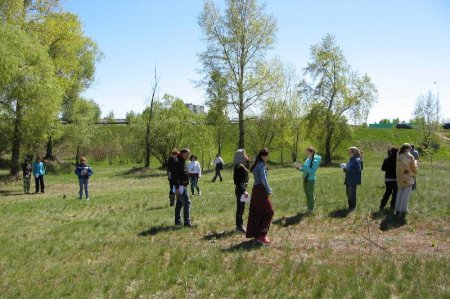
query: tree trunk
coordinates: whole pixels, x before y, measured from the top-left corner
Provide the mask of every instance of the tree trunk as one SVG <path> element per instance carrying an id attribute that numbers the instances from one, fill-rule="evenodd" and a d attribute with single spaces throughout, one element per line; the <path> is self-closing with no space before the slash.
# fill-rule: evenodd
<path id="1" fill-rule="evenodd" d="M 244 110 L 243 95 L 241 92 L 239 95 L 240 99 L 239 100 L 239 141 L 238 146 L 241 150 L 242 149 L 245 147 L 245 141 L 244 120 Z"/>
<path id="2" fill-rule="evenodd" d="M 332 135 L 329 133 L 327 133 L 327 136 L 325 146 L 325 165 L 330 165 L 332 163 L 331 158 L 331 145 Z"/>
<path id="3" fill-rule="evenodd" d="M 218 133 L 218 154 L 221 155 L 222 149 L 222 131 L 220 127 L 219 126 Z"/>
<path id="4" fill-rule="evenodd" d="M 46 154 L 45 159 L 54 160 L 53 149 L 53 141 L 51 136 L 49 136 L 49 138 L 47 142 L 46 150 Z"/>
<path id="5" fill-rule="evenodd" d="M 283 154 L 284 148 L 282 145 L 281 150 L 281 165 L 284 166 Z"/>
<path id="6" fill-rule="evenodd" d="M 78 144 L 77 149 L 75 160 L 75 165 L 78 165 L 79 161 L 80 153 L 80 144 L 79 146 Z"/>
<path id="7" fill-rule="evenodd" d="M 146 150 L 145 163 L 144 167 L 149 169 L 150 165 L 150 129 L 150 121 L 147 122 L 146 135 Z"/>
<path id="8" fill-rule="evenodd" d="M 21 116 L 22 110 L 21 104 L 18 99 L 16 105 L 16 110 L 15 114 L 16 116 L 14 124 L 13 142 L 12 146 L 11 159 L 11 165 L 10 174 L 16 178 L 18 180 L 20 165 L 19 166 L 20 149 L 22 135 L 21 131 L 22 115 Z"/>
<path id="9" fill-rule="evenodd" d="M 295 162 L 297 161 L 298 155 L 298 148 L 299 136 L 299 132 L 300 130 L 298 126 L 296 129 L 296 139 L 295 141 L 293 150 L 292 155 L 292 161 Z"/>

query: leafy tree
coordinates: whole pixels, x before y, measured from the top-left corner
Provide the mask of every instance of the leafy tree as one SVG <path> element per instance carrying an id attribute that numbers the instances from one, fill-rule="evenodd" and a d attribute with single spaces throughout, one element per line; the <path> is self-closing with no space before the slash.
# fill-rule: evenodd
<path id="1" fill-rule="evenodd" d="M 55 74 L 54 67 L 44 47 L 42 47 L 38 40 L 16 26 L 0 23 L 0 59 L 0 111 L 13 123 L 11 161 L 11 175 L 18 177 L 20 151 L 23 140 L 27 140 L 31 143 L 40 142 L 46 135 L 49 126 L 55 118 L 61 104 L 62 92 Z"/>
<path id="2" fill-rule="evenodd" d="M 439 126 L 440 114 L 440 104 L 439 99 L 435 96 L 434 96 L 430 90 L 426 95 L 421 95 L 417 98 L 416 105 L 414 113 L 416 126 L 421 130 L 422 134 L 421 142 L 422 152 L 429 160 L 432 166 L 433 159 L 432 159 L 434 152 L 438 150 L 439 146 L 438 140 L 435 134 Z"/>
<path id="3" fill-rule="evenodd" d="M 330 164 L 333 152 L 348 132 L 347 123 L 348 118 L 365 122 L 370 108 L 377 99 L 377 89 L 367 74 L 361 76 L 356 72 L 352 71 L 343 54 L 341 48 L 337 46 L 334 36 L 328 34 L 323 38 L 322 42 L 311 47 L 311 59 L 304 71 L 305 76 L 309 77 L 309 83 L 305 79 L 301 85 L 303 94 L 308 105 L 308 110 L 306 118 L 306 131 L 309 136 L 317 140 L 325 154 L 324 160 L 325 164 Z"/>
<path id="4" fill-rule="evenodd" d="M 244 127 L 245 111 L 263 97 L 273 87 L 268 82 L 268 68 L 264 58 L 267 51 L 274 44 L 277 28 L 275 19 L 271 16 L 264 13 L 265 5 L 258 5 L 256 0 L 227 0 L 225 13 L 223 15 L 211 0 L 207 0 L 199 17 L 198 22 L 203 32 L 204 37 L 208 47 L 200 56 L 203 66 L 203 73 L 209 77 L 211 72 L 218 71 L 226 80 L 232 105 L 238 115 L 239 121 L 239 148 L 244 148 L 245 131 Z"/>
<path id="5" fill-rule="evenodd" d="M 226 129 L 229 122 L 229 119 L 227 114 L 228 98 L 227 82 L 225 78 L 217 71 L 212 71 L 210 77 L 207 88 L 207 93 L 209 100 L 205 103 L 209 108 L 206 121 L 209 124 L 215 127 L 217 134 L 217 153 L 221 155 L 222 149 L 222 145 L 223 133 Z"/>

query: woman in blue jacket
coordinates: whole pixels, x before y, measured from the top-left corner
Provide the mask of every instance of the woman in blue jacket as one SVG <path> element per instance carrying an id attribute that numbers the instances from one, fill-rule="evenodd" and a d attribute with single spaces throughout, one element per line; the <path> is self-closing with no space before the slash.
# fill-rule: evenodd
<path id="1" fill-rule="evenodd" d="M 35 193 L 39 193 L 39 186 L 40 188 L 41 193 L 44 193 L 45 189 L 44 180 L 44 176 L 45 172 L 44 165 L 40 156 L 37 156 L 36 160 L 33 164 L 33 174 L 35 178 Z"/>
<path id="2" fill-rule="evenodd" d="M 358 148 L 354 147 L 350 147 L 348 150 L 349 157 L 350 157 L 349 161 L 343 169 L 345 173 L 345 178 L 346 192 L 348 199 L 348 205 L 350 210 L 354 210 L 356 207 L 356 193 L 357 185 L 361 185 L 361 173 L 362 167 L 360 157 L 360 152 Z"/>
<path id="3" fill-rule="evenodd" d="M 303 184 L 305 195 L 307 200 L 308 212 L 310 213 L 314 211 L 314 206 L 315 202 L 314 195 L 314 190 L 316 178 L 316 172 L 320 164 L 321 159 L 320 155 L 316 154 L 314 148 L 310 146 L 306 150 L 307 159 L 304 164 L 297 164 L 297 169 L 303 173 Z"/>
<path id="4" fill-rule="evenodd" d="M 258 154 L 253 165 L 250 170 L 254 176 L 254 184 L 251 196 L 246 237 L 255 239 L 255 241 L 263 245 L 269 245 L 271 242 L 267 235 L 274 213 L 274 211 L 269 197 L 272 191 L 267 180 L 267 168 L 266 164 L 269 159 L 269 153 L 268 149 L 262 149 Z"/>

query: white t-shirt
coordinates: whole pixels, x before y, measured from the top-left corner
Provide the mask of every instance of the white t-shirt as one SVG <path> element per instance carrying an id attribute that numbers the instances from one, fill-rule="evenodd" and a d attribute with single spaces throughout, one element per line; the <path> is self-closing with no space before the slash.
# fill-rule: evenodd
<path id="1" fill-rule="evenodd" d="M 197 161 L 192 161 L 188 163 L 187 168 L 189 173 L 199 174 L 199 177 L 201 177 L 201 167 L 199 162 Z"/>

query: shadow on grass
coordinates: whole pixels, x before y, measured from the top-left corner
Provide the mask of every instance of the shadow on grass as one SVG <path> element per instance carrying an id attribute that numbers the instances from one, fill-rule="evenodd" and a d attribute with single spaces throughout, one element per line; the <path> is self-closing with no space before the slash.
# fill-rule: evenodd
<path id="1" fill-rule="evenodd" d="M 145 210 L 150 211 L 155 210 L 159 210 L 169 208 L 166 206 L 160 206 L 158 207 L 150 207 L 145 209 Z"/>
<path id="2" fill-rule="evenodd" d="M 25 194 L 23 192 L 15 191 L 4 190 L 0 190 L 0 196 L 8 196 L 21 195 Z"/>
<path id="3" fill-rule="evenodd" d="M 247 240 L 249 241 L 244 241 L 238 244 L 233 245 L 228 248 L 222 249 L 222 251 L 227 252 L 245 251 L 249 251 L 259 249 L 264 245 L 262 245 L 258 243 L 253 240 Z"/>
<path id="4" fill-rule="evenodd" d="M 174 231 L 182 229 L 182 227 L 180 226 L 167 226 L 159 225 L 161 226 L 156 226 L 152 227 L 147 230 L 141 232 L 136 235 L 142 237 L 148 236 L 151 236 L 166 232 Z"/>
<path id="5" fill-rule="evenodd" d="M 287 227 L 293 225 L 299 224 L 305 217 L 309 215 L 308 213 L 299 213 L 295 215 L 288 217 L 283 217 L 272 222 L 274 224 L 279 225 L 283 227 Z"/>
<path id="6" fill-rule="evenodd" d="M 400 218 L 393 214 L 387 214 L 380 224 L 380 230 L 383 231 L 387 231 L 389 230 L 398 228 L 407 224 L 405 218 Z"/>
<path id="7" fill-rule="evenodd" d="M 354 210 L 352 210 L 348 208 L 340 208 L 342 209 L 338 209 L 329 213 L 328 216 L 332 218 L 345 218 Z"/>
<path id="8" fill-rule="evenodd" d="M 230 237 L 236 234 L 237 233 L 233 230 L 229 230 L 231 231 L 217 232 L 215 232 L 204 236 L 203 239 L 204 240 L 208 241 L 213 240 L 217 240 L 225 238 Z"/>

